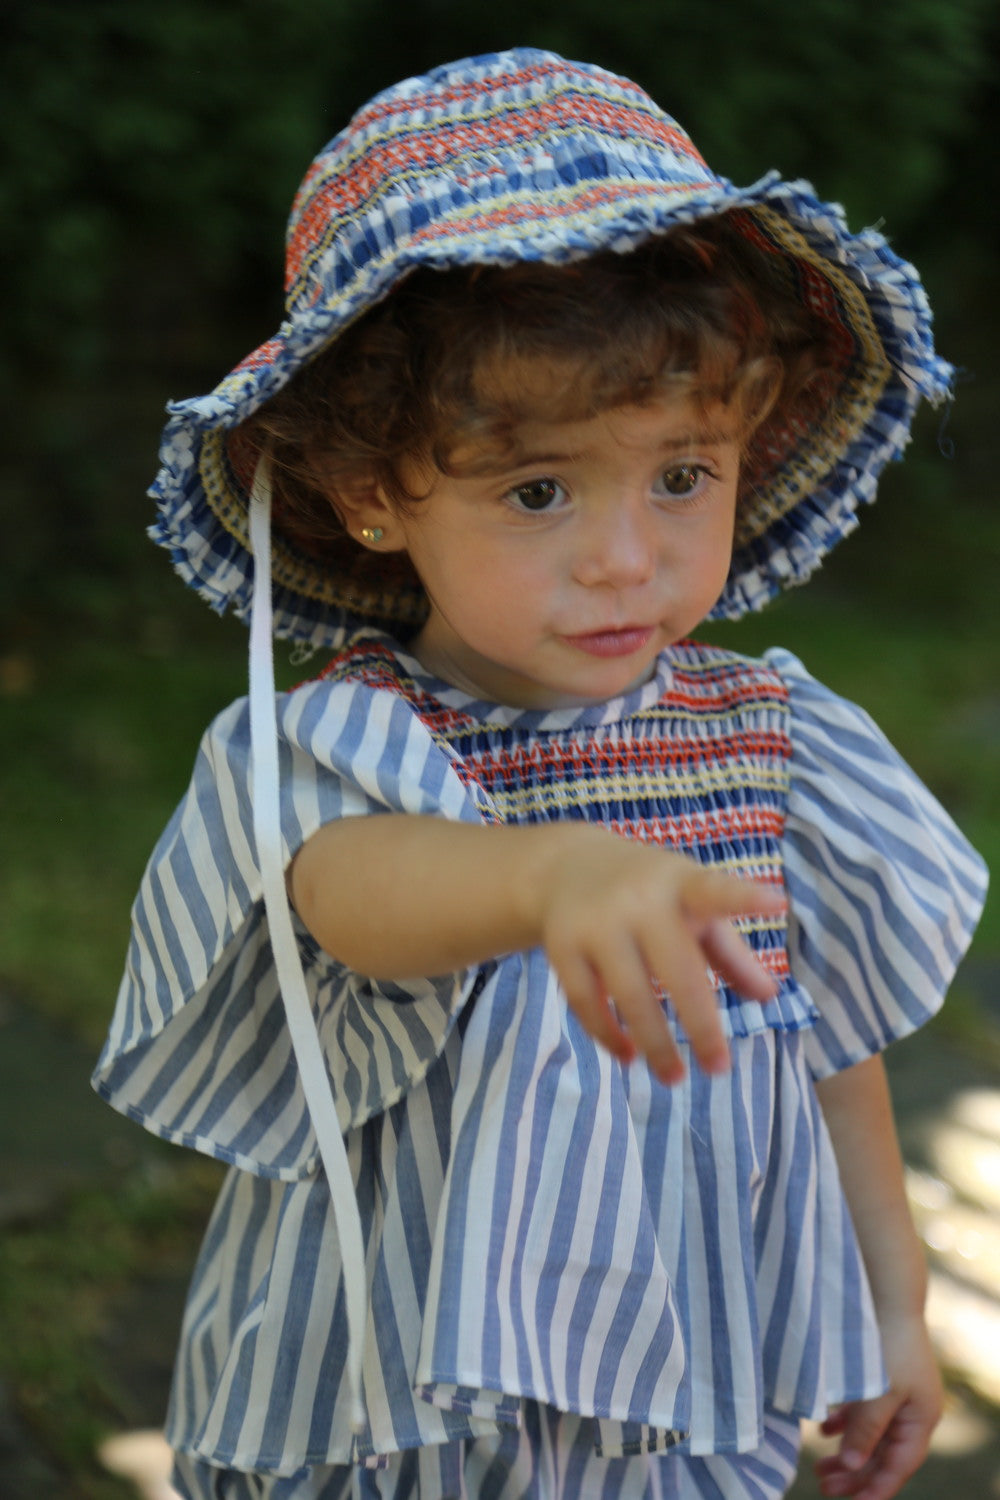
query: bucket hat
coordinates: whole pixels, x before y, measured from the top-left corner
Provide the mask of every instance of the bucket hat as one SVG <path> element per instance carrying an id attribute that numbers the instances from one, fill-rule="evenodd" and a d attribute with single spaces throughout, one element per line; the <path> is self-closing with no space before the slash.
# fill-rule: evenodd
<path id="1" fill-rule="evenodd" d="M 796 432 L 761 428 L 753 451 L 752 501 L 736 539 L 732 568 L 714 615 L 735 618 L 809 575 L 831 548 L 855 526 L 858 507 L 874 499 L 877 474 L 905 445 L 918 401 L 947 395 L 952 371 L 933 351 L 928 305 L 918 275 L 873 229 L 851 235 L 839 206 L 821 202 L 805 182 L 785 182 L 776 171 L 742 190 L 710 170 L 684 130 L 629 80 L 531 48 L 447 64 L 380 93 L 314 158 L 294 201 L 287 233 L 286 316 L 278 331 L 203 397 L 171 403 L 152 494 L 159 506 L 152 538 L 170 550 L 179 575 L 217 609 L 250 618 L 253 567 L 247 511 L 254 477 L 233 431 L 358 316 L 384 297 L 414 268 L 569 261 L 604 250 L 628 252 L 650 237 L 720 212 L 766 253 L 810 309 L 829 325 L 837 365 L 835 395 L 821 416 Z M 425 608 L 419 586 L 360 575 L 346 538 L 343 569 L 312 557 L 273 526 L 273 634 L 317 646 L 336 647 L 361 622 L 402 631 L 419 623 Z"/>

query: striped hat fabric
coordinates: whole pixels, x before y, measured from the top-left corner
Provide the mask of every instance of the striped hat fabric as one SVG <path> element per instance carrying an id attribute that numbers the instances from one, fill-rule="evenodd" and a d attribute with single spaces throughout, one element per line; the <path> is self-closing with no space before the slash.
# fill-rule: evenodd
<path id="1" fill-rule="evenodd" d="M 731 573 L 714 614 L 732 618 L 759 607 L 788 584 L 803 581 L 856 522 L 858 507 L 873 500 L 879 470 L 903 449 L 918 402 L 947 396 L 952 371 L 933 351 L 928 305 L 917 273 L 872 229 L 852 236 L 839 207 L 818 201 L 809 185 L 770 174 L 743 190 L 711 172 L 684 130 L 629 80 L 531 48 L 448 64 L 378 94 L 314 159 L 293 203 L 287 238 L 285 319 L 275 336 L 253 352 L 207 396 L 171 403 L 152 494 L 159 506 L 152 537 L 170 551 L 181 577 L 217 609 L 250 618 L 253 568 L 247 518 L 252 478 L 231 433 L 346 327 L 416 268 L 543 261 L 558 264 L 606 250 L 624 252 L 674 228 L 725 212 L 756 247 L 777 256 L 785 280 L 829 326 L 838 364 L 834 398 L 818 419 L 793 431 L 759 430 L 751 457 L 753 499 L 736 539 Z M 343 571 L 298 549 L 275 528 L 273 539 L 273 633 L 315 646 L 337 646 L 361 622 L 405 632 L 422 618 L 425 606 L 418 587 L 359 576 L 346 541 Z"/>

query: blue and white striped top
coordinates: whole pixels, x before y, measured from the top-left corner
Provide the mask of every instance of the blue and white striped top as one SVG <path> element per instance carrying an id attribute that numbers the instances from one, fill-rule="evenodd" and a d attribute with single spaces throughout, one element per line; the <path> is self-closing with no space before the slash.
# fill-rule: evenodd
<path id="1" fill-rule="evenodd" d="M 762 1008 L 718 987 L 734 1068 L 720 1079 L 693 1069 L 676 1089 L 659 1087 L 641 1062 L 625 1069 L 581 1032 L 540 951 L 511 955 L 469 972 L 393 984 L 349 973 L 299 930 L 306 977 L 358 1195 L 371 1295 L 364 1367 L 366 1430 L 351 1434 L 339 1244 L 273 972 L 251 827 L 247 704 L 233 704 L 206 733 L 190 789 L 155 850 L 137 900 L 127 970 L 95 1084 L 110 1102 L 161 1135 L 231 1163 L 190 1293 L 170 1417 L 171 1442 L 218 1465 L 288 1474 L 305 1464 L 376 1463 L 407 1448 L 476 1437 L 519 1422 L 524 1402 L 540 1401 L 588 1420 L 597 1452 L 744 1452 L 759 1445 L 764 1403 L 793 1415 L 821 1415 L 831 1403 L 876 1393 L 883 1379 L 871 1300 L 812 1083 L 903 1036 L 936 1011 L 982 905 L 986 877 L 977 855 L 864 714 L 815 683 L 787 652 L 758 663 L 687 642 L 663 654 L 655 678 L 624 698 L 584 710 L 524 711 L 483 704 L 433 679 L 383 635 L 362 632 L 323 677 L 279 698 L 282 828 L 286 858 L 330 818 L 406 811 L 477 823 L 588 816 L 633 837 L 670 843 L 709 863 L 787 884 L 789 923 L 748 923 L 746 935 L 781 982 L 779 999 Z"/>

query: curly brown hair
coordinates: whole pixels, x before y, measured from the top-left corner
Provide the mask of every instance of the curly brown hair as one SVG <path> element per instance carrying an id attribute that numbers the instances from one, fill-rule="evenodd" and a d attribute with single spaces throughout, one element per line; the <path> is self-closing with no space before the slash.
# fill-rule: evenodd
<path id="1" fill-rule="evenodd" d="M 750 244 L 735 212 L 648 241 L 629 253 L 606 252 L 564 264 L 532 263 L 439 270 L 419 268 L 345 331 L 232 436 L 244 464 L 268 449 L 274 478 L 276 523 L 295 545 L 316 556 L 343 561 L 346 539 L 336 500 L 375 483 L 398 507 L 420 502 L 403 481 L 404 468 L 417 459 L 447 474 L 470 471 L 456 456 L 472 446 L 486 463 L 499 464 L 514 446 L 518 425 L 544 408 L 547 421 L 575 421 L 618 406 L 643 403 L 668 391 L 732 405 L 745 445 L 767 416 L 785 426 L 802 424 L 829 396 L 833 372 L 826 325 L 805 308 L 788 259 Z M 543 384 L 522 378 L 534 363 Z"/>

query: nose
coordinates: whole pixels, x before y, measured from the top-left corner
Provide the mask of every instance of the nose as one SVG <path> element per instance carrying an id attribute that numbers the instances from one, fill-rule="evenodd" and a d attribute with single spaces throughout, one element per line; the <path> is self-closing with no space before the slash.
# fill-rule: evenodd
<path id="1" fill-rule="evenodd" d="M 651 517 L 646 514 L 644 506 L 625 503 L 603 505 L 580 522 L 573 576 L 585 587 L 605 585 L 619 589 L 641 586 L 653 577 L 656 565 L 655 542 Z"/>

